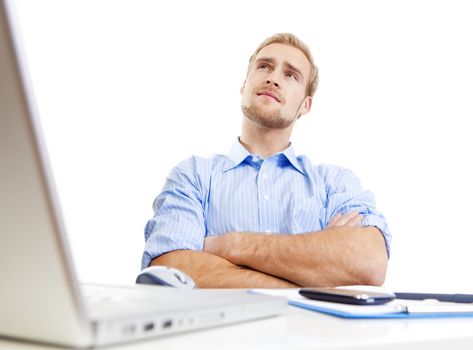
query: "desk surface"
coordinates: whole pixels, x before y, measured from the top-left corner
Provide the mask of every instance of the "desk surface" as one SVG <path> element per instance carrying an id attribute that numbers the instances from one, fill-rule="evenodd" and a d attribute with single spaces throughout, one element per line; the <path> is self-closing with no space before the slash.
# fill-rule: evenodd
<path id="1" fill-rule="evenodd" d="M 152 350 L 161 349 L 176 350 L 187 349 L 246 349 L 351 349 L 446 349 L 473 349 L 473 318 L 417 319 L 381 320 L 348 320 L 309 311 L 293 307 L 289 307 L 286 315 L 251 322 L 172 336 L 107 348 L 108 349 Z M 0 350 L 56 350 L 59 348 L 4 340 L 0 340 Z"/>

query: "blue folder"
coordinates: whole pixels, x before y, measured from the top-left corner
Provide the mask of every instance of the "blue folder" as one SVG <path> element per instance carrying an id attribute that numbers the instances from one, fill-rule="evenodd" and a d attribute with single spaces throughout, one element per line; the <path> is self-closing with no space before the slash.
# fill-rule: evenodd
<path id="1" fill-rule="evenodd" d="M 464 317 L 473 318 L 473 304 L 463 304 L 430 300 L 421 301 L 419 300 L 406 300 L 396 299 L 384 305 L 353 305 L 322 301 L 308 299 L 300 295 L 297 288 L 292 289 L 256 289 L 252 292 L 270 295 L 284 297 L 288 298 L 288 304 L 292 306 L 302 308 L 308 310 L 348 319 L 392 319 L 415 318 L 423 319 L 430 318 L 453 318 Z"/>
<path id="2" fill-rule="evenodd" d="M 449 312 L 445 311 L 441 312 L 409 312 L 408 307 L 404 310 L 390 313 L 376 314 L 360 314 L 338 310 L 331 308 L 324 307 L 294 300 L 288 300 L 288 304 L 297 307 L 334 316 L 350 319 L 391 319 L 414 318 L 441 318 L 473 317 L 473 311 L 453 311 Z M 358 306 L 362 308 L 367 306 Z"/>

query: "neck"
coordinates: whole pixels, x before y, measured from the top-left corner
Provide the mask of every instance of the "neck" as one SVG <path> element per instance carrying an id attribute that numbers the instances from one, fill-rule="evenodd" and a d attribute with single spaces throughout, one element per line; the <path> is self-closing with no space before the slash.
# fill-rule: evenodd
<path id="1" fill-rule="evenodd" d="M 293 123 L 285 129 L 271 129 L 263 127 L 245 117 L 244 116 L 240 140 L 241 144 L 252 154 L 258 154 L 260 157 L 265 158 L 274 154 L 282 151 L 289 146 L 289 140 L 293 127 Z"/>

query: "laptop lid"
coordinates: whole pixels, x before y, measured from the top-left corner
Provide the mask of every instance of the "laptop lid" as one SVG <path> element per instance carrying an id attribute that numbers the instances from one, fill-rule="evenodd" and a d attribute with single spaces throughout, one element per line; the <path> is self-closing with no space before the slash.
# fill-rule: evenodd
<path id="1" fill-rule="evenodd" d="M 13 4 L 4 0 L 0 0 L 0 182 L 0 275 L 2 279 L 0 291 L 0 335 L 10 337 L 32 339 L 58 343 L 91 344 L 91 332 L 85 318 L 70 254 L 65 237 L 51 175 L 33 102 L 31 87 L 27 82 L 27 76 L 16 29 Z"/>
<path id="2" fill-rule="evenodd" d="M 141 286 L 122 291 L 128 296 L 125 302 L 95 304 L 99 308 L 92 308 L 93 303 L 84 304 L 75 274 L 58 203 L 39 124 L 34 106 L 34 101 L 20 45 L 12 2 L 0 0 L 0 206 L 0 275 L 2 279 L 0 291 L 0 336 L 18 338 L 77 347 L 90 347 L 140 339 L 239 322 L 280 314 L 285 311 L 286 303 L 284 299 L 247 293 L 243 291 L 200 290 L 196 291 Z"/>

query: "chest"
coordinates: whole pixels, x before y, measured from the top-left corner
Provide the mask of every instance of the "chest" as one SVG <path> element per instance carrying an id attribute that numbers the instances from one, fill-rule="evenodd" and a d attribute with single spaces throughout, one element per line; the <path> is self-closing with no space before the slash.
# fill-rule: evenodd
<path id="1" fill-rule="evenodd" d="M 212 177 L 205 206 L 207 235 L 217 235 L 229 232 L 258 232 L 292 234 L 316 231 L 320 230 L 325 226 L 326 218 L 326 197 L 324 185 L 310 177 L 302 174 L 294 169 L 267 168 L 255 166 L 253 167 L 242 167 Z"/>

